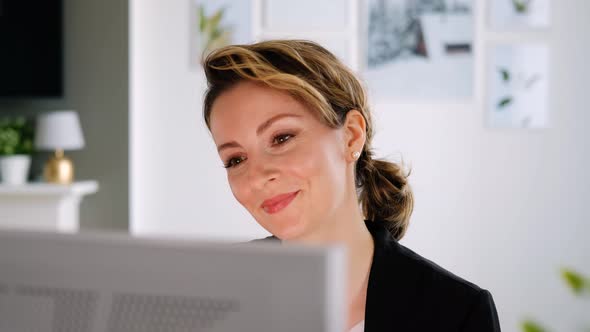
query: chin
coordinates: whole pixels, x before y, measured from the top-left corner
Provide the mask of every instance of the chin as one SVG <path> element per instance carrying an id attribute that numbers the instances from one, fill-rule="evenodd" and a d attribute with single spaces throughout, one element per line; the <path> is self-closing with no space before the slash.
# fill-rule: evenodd
<path id="1" fill-rule="evenodd" d="M 295 240 L 305 234 L 307 229 L 306 224 L 299 218 L 290 218 L 286 217 L 281 220 L 281 216 L 273 217 L 265 220 L 265 225 L 262 225 L 265 229 L 281 240 Z"/>

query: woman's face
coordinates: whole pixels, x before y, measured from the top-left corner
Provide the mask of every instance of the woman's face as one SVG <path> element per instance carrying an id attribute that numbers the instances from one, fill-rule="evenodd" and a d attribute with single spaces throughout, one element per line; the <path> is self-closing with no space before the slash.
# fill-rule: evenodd
<path id="1" fill-rule="evenodd" d="M 250 82 L 241 82 L 218 97 L 213 104 L 210 120 L 211 131 L 221 159 L 226 167 L 228 180 L 234 196 L 266 230 L 283 240 L 296 239 L 309 235 L 322 226 L 322 222 L 334 216 L 345 201 L 347 193 L 347 153 L 344 130 L 334 129 L 322 124 L 316 116 L 287 93 Z"/>

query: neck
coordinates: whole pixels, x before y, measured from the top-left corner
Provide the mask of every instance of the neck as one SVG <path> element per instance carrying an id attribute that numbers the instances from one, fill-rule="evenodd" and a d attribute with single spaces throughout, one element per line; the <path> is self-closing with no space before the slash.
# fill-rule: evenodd
<path id="1" fill-rule="evenodd" d="M 362 227 L 356 238 L 347 244 L 348 256 L 348 286 L 347 290 L 348 306 L 348 314 L 347 327 L 350 329 L 365 317 L 366 296 L 367 292 L 368 282 L 374 251 L 374 244 L 372 236 L 366 227 L 363 219 L 360 223 Z"/>
<path id="2" fill-rule="evenodd" d="M 355 207 L 352 209 L 341 209 L 341 213 L 331 218 L 320 223 L 321 225 L 320 229 L 315 229 L 313 233 L 308 234 L 304 237 L 293 240 L 299 243 L 323 245 L 324 244 L 334 244 L 345 245 L 347 252 L 347 289 L 348 316 L 347 326 L 350 328 L 363 319 L 365 309 L 367 285 L 374 252 L 374 244 L 372 236 L 365 224 L 363 216 L 356 201 L 356 196 L 354 200 L 345 206 Z"/>

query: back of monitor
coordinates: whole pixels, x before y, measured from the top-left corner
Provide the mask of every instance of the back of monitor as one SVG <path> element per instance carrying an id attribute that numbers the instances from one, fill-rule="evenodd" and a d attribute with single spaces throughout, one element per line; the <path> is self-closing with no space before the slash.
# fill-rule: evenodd
<path id="1" fill-rule="evenodd" d="M 173 240 L 137 239 L 124 236 L 92 235 L 71 235 L 24 232 L 0 232 L 0 332 L 28 331 L 43 332 L 107 332 L 206 331 L 210 332 L 311 331 L 340 332 L 344 331 L 344 249 L 335 247 L 315 248 L 263 243 L 230 245 L 226 244 Z"/>

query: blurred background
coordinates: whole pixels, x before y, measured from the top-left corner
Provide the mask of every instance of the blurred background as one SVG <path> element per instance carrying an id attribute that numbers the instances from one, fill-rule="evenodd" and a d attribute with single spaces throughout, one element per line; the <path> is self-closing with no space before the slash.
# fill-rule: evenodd
<path id="1" fill-rule="evenodd" d="M 142 235 L 177 236 L 232 241 L 243 241 L 268 235 L 232 197 L 221 162 L 202 118 L 202 96 L 206 87 L 199 57 L 220 45 L 274 38 L 306 38 L 326 46 L 359 75 L 368 89 L 377 129 L 374 145 L 379 157 L 405 162 L 412 170 L 410 178 L 416 203 L 409 231 L 401 243 L 453 272 L 492 291 L 504 331 L 522 331 L 523 320 L 532 319 L 550 331 L 584 331 L 590 327 L 590 299 L 572 294 L 560 273 L 566 267 L 590 276 L 590 179 L 589 126 L 590 46 L 590 2 L 586 0 L 471 0 L 456 1 L 366 0 L 293 1 L 279 0 L 222 1 L 174 0 L 51 0 L 7 31 L 13 0 L 0 1 L 0 69 L 0 119 L 25 118 L 39 131 L 39 117 L 55 110 L 74 110 L 85 142 L 66 152 L 75 165 L 75 182 L 63 184 L 75 198 L 70 231 L 104 230 Z M 53 190 L 41 174 L 53 149 L 69 149 L 64 145 L 44 148 L 41 141 L 23 151 L 33 157 L 24 185 L 0 184 L 0 223 L 13 227 L 15 218 L 27 214 L 42 224 L 47 216 L 36 209 L 41 199 L 25 197 Z M 26 31 L 34 59 L 56 57 L 38 68 L 55 68 L 55 72 L 27 71 L 28 64 L 13 49 L 25 49 L 24 44 L 14 40 L 14 31 Z M 57 30 L 48 37 L 43 37 L 49 30 L 37 24 L 42 17 Z M 73 130 L 57 125 L 53 136 Z M 574 277 L 569 285 L 585 284 Z"/>

